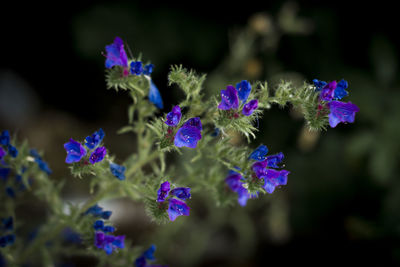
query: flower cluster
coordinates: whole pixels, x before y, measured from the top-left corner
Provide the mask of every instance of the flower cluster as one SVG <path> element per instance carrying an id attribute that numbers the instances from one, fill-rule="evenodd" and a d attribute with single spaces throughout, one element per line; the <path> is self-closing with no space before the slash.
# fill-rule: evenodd
<path id="1" fill-rule="evenodd" d="M 189 199 L 191 196 L 190 192 L 190 188 L 180 187 L 175 188 L 171 190 L 170 184 L 167 180 L 161 184 L 159 189 L 157 193 L 158 194 L 157 201 L 160 205 L 159 208 L 167 208 L 163 203 L 168 203 L 168 207 L 167 212 L 171 221 L 174 221 L 177 217 L 182 215 L 189 216 L 190 208 L 183 200 Z"/>
<path id="2" fill-rule="evenodd" d="M 105 135 L 102 129 L 100 127 L 99 131 L 95 132 L 93 135 L 86 137 L 85 141 L 85 145 L 88 149 L 92 151 L 89 158 L 89 162 L 92 164 L 102 161 L 105 156 L 107 152 L 105 146 L 99 146 L 103 139 Z M 76 141 L 71 138 L 69 142 L 64 144 L 64 147 L 67 153 L 66 161 L 65 162 L 69 164 L 80 161 L 87 154 L 87 150 L 85 148 L 81 143 Z M 84 163 L 87 164 L 87 162 L 85 159 Z"/>
<path id="3" fill-rule="evenodd" d="M 285 170 L 276 170 L 271 168 L 281 168 L 278 164 L 282 161 L 284 157 L 283 153 L 279 153 L 271 156 L 266 156 L 268 152 L 268 148 L 264 145 L 260 145 L 257 149 L 253 151 L 249 157 L 249 159 L 257 161 L 252 166 L 253 175 L 251 179 L 246 179 L 238 172 L 231 170 L 225 180 L 230 189 L 238 194 L 238 202 L 241 206 L 245 206 L 249 198 L 256 198 L 258 195 L 258 191 L 254 192 L 254 190 L 249 190 L 252 185 L 255 184 L 255 189 L 260 182 L 263 182 L 262 188 L 268 193 L 272 194 L 277 186 L 288 184 L 287 183 L 287 177 L 290 172 Z"/>
<path id="4" fill-rule="evenodd" d="M 198 141 L 202 138 L 201 133 L 202 129 L 202 125 L 201 121 L 199 117 L 194 117 L 189 119 L 179 128 L 175 134 L 172 129 L 176 127 L 179 123 L 181 119 L 182 115 L 181 110 L 179 106 L 174 106 L 172 111 L 167 114 L 165 122 L 170 128 L 168 128 L 167 136 L 166 137 L 173 141 L 176 147 L 183 147 L 183 146 L 191 148 L 196 148 Z"/>
<path id="5" fill-rule="evenodd" d="M 246 103 L 251 91 L 251 85 L 248 81 L 244 80 L 236 84 L 236 88 L 231 85 L 227 86 L 226 90 L 221 90 L 220 95 L 221 93 L 221 102 L 218 106 L 218 109 L 223 110 L 234 110 L 234 118 L 238 118 L 239 114 L 236 112 L 239 107 L 239 100 L 244 105 L 242 109 L 242 114 L 245 116 L 249 116 L 257 109 L 258 105 L 258 100 L 254 99 Z"/>
<path id="6" fill-rule="evenodd" d="M 338 123 L 342 122 L 343 123 L 353 123 L 355 119 L 355 113 L 359 111 L 358 107 L 350 102 L 346 103 L 339 100 L 348 95 L 348 93 L 346 90 L 348 87 L 348 81 L 342 80 L 339 82 L 333 81 L 329 83 L 315 79 L 313 81 L 316 91 L 320 92 L 319 98 L 322 104 L 319 105 L 319 110 L 321 110 L 325 107 L 329 109 L 329 123 L 332 128 L 336 127 Z"/>
<path id="7" fill-rule="evenodd" d="M 150 248 L 143 252 L 143 254 L 135 260 L 134 265 L 136 267 L 163 267 L 160 265 L 151 265 L 147 263 L 148 259 L 149 261 L 153 261 L 156 260 L 154 256 L 154 253 L 156 249 L 156 247 L 155 245 L 151 245 Z"/>
<path id="8" fill-rule="evenodd" d="M 6 150 L 10 156 L 14 158 L 16 158 L 18 154 L 18 150 L 10 143 L 10 138 L 9 131 L 7 130 L 3 130 L 0 136 L 0 159 L 1 161 L 6 154 Z"/>
<path id="9" fill-rule="evenodd" d="M 148 80 L 150 84 L 149 95 L 148 93 L 149 101 L 151 102 L 158 108 L 163 109 L 163 102 L 160 93 L 158 89 L 153 82 L 150 76 L 153 70 L 154 66 L 153 64 L 148 64 L 144 66 L 141 61 L 131 61 L 129 65 L 129 72 L 128 69 L 128 58 L 124 48 L 123 40 L 119 37 L 114 38 L 114 43 L 106 46 L 106 52 L 107 52 L 105 64 L 106 68 L 110 69 L 114 66 L 119 66 L 123 68 L 123 76 L 127 77 L 130 75 L 137 76 L 143 74 Z"/>
<path id="10" fill-rule="evenodd" d="M 11 233 L 9 233 L 13 231 L 13 217 L 9 217 L 1 220 L 2 224 L 2 225 L 0 228 L 1 235 L 0 236 L 0 247 L 5 247 L 14 244 L 15 240 L 15 234 Z"/>

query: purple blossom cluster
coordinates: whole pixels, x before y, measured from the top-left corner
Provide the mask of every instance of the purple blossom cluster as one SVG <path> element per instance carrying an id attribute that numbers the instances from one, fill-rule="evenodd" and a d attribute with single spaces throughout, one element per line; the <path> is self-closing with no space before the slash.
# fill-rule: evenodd
<path id="1" fill-rule="evenodd" d="M 320 92 L 319 98 L 322 104 L 319 105 L 319 110 L 321 110 L 326 106 L 329 110 L 329 123 L 332 128 L 336 127 L 340 122 L 345 123 L 353 123 L 355 120 L 355 113 L 359 111 L 359 109 L 356 105 L 349 102 L 346 103 L 339 100 L 348 95 L 348 93 L 346 90 L 348 87 L 348 82 L 342 79 L 340 82 L 333 81 L 329 83 L 315 79 L 313 81 L 316 91 Z"/>
<path id="2" fill-rule="evenodd" d="M 151 102 L 158 108 L 163 109 L 163 102 L 159 90 L 153 82 L 150 76 L 154 69 L 154 65 L 152 64 L 143 65 L 141 61 L 131 61 L 128 68 L 128 58 L 124 48 L 124 43 L 120 37 L 115 37 L 114 42 L 111 44 L 106 46 L 106 59 L 105 66 L 109 69 L 115 66 L 119 66 L 123 68 L 123 76 L 127 77 L 130 75 L 137 76 L 143 74 L 149 80 L 150 84 L 149 95 L 148 93 L 149 101 Z"/>
<path id="3" fill-rule="evenodd" d="M 171 221 L 174 221 L 177 217 L 182 215 L 189 216 L 190 212 L 190 208 L 183 200 L 188 200 L 191 196 L 190 192 L 190 188 L 182 187 L 178 187 L 171 190 L 170 182 L 166 181 L 161 184 L 159 189 L 157 193 L 158 197 L 157 198 L 157 202 L 160 203 L 160 208 L 166 208 L 165 205 L 161 205 L 164 203 L 168 203 L 168 207 L 167 212 Z"/>
<path id="4" fill-rule="evenodd" d="M 105 135 L 104 131 L 100 127 L 100 129 L 90 136 L 85 137 L 85 145 L 91 152 L 89 158 L 89 162 L 92 164 L 102 161 L 106 155 L 107 152 L 105 147 L 100 145 Z M 82 158 L 86 156 L 87 152 L 85 148 L 81 143 L 76 141 L 71 138 L 70 141 L 64 144 L 64 147 L 67 153 L 66 161 L 65 162 L 69 164 L 76 162 L 80 162 Z M 87 164 L 87 161 L 85 159 L 84 164 Z"/>
<path id="5" fill-rule="evenodd" d="M 181 119 L 182 115 L 181 110 L 179 106 L 174 106 L 172 111 L 167 114 L 165 122 L 169 127 L 166 137 L 173 141 L 174 145 L 178 147 L 183 147 L 196 148 L 198 141 L 202 138 L 201 133 L 202 129 L 202 125 L 201 121 L 199 117 L 194 117 L 189 119 L 179 128 L 175 134 L 174 133 L 173 129 L 177 127 Z"/>
<path id="6" fill-rule="evenodd" d="M 225 180 L 230 189 L 238 194 L 238 201 L 241 206 L 245 206 L 249 198 L 254 198 L 258 196 L 258 192 L 251 194 L 247 188 L 249 183 L 261 181 L 265 182 L 262 187 L 267 193 L 273 193 L 276 187 L 287 184 L 287 177 L 290 172 L 286 170 L 275 170 L 280 168 L 279 164 L 281 163 L 284 157 L 282 152 L 274 155 L 266 156 L 268 152 L 268 148 L 264 145 L 261 145 L 249 155 L 249 159 L 257 161 L 252 166 L 252 179 L 246 179 L 238 172 L 231 170 Z"/>
<path id="7" fill-rule="evenodd" d="M 249 116 L 257 109 L 258 105 L 258 100 L 254 99 L 246 103 L 251 91 L 251 85 L 248 81 L 244 80 L 236 84 L 236 88 L 231 85 L 227 86 L 226 90 L 221 90 L 220 95 L 221 93 L 221 101 L 219 105 L 218 104 L 218 109 L 223 110 L 231 110 L 235 111 L 234 116 L 236 119 L 240 115 L 236 112 L 239 107 L 239 100 L 244 105 L 242 111 L 243 116 Z"/>

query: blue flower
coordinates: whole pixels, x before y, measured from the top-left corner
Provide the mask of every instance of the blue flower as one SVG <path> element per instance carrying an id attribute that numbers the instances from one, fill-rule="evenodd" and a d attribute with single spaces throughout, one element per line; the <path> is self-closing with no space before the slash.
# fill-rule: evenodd
<path id="1" fill-rule="evenodd" d="M 94 164 L 98 162 L 102 161 L 105 156 L 107 152 L 105 147 L 97 147 L 92 153 L 89 158 L 89 162 L 92 164 Z"/>
<path id="2" fill-rule="evenodd" d="M 6 246 L 14 244 L 15 240 L 15 235 L 13 234 L 8 234 L 10 235 L 1 236 L 0 239 L 0 247 L 6 247 Z"/>
<path id="3" fill-rule="evenodd" d="M 191 148 L 195 148 L 197 146 L 197 142 L 202 138 L 201 133 L 202 129 L 202 125 L 200 119 L 201 118 L 195 117 L 186 121 L 182 126 L 177 132 L 174 139 L 174 145 L 178 147 L 183 147 L 183 146 Z"/>
<path id="4" fill-rule="evenodd" d="M 90 136 L 87 136 L 85 139 L 85 144 L 89 149 L 93 149 L 99 145 L 103 139 L 105 135 L 104 131 L 100 128 L 100 129 Z"/>
<path id="5" fill-rule="evenodd" d="M 183 216 L 181 215 L 188 216 L 190 215 L 190 207 L 184 202 L 180 200 L 173 198 L 172 197 L 169 201 L 169 206 L 167 211 L 169 216 L 170 221 L 174 221 L 178 216 Z"/>
<path id="6" fill-rule="evenodd" d="M 111 211 L 103 211 L 103 208 L 102 208 L 96 204 L 96 205 L 93 206 L 89 208 L 88 209 L 84 214 L 84 215 L 88 215 L 88 214 L 92 215 L 96 217 L 100 217 L 104 219 L 109 219 L 112 213 Z"/>
<path id="7" fill-rule="evenodd" d="M 242 81 L 236 84 L 236 89 L 238 93 L 238 96 L 242 103 L 246 103 L 247 100 L 249 95 L 250 95 L 251 89 L 251 85 L 248 81 L 244 80 L 242 80 Z"/>
<path id="8" fill-rule="evenodd" d="M 226 184 L 230 187 L 230 189 L 238 194 L 238 202 L 241 206 L 245 206 L 246 204 L 248 199 L 250 198 L 250 194 L 249 194 L 247 189 L 243 187 L 243 183 L 240 181 L 244 178 L 238 173 L 233 171 L 231 171 L 225 180 Z"/>
<path id="9" fill-rule="evenodd" d="M 0 145 L 7 146 L 8 146 L 10 142 L 10 138 L 9 131 L 7 130 L 3 130 L 0 136 Z"/>
<path id="10" fill-rule="evenodd" d="M 143 71 L 142 62 L 140 61 L 133 61 L 132 63 L 131 61 L 130 68 L 130 73 L 134 75 L 141 75 Z"/>
<path id="11" fill-rule="evenodd" d="M 261 145 L 250 154 L 249 159 L 251 159 L 259 161 L 263 161 L 268 152 L 268 148 L 264 145 Z"/>
<path id="12" fill-rule="evenodd" d="M 244 105 L 242 112 L 242 114 L 246 116 L 250 116 L 253 112 L 256 108 L 257 110 L 258 105 L 258 101 L 259 100 L 255 99 L 248 102 L 248 103 Z"/>
<path id="13" fill-rule="evenodd" d="M 64 144 L 64 147 L 67 152 L 66 163 L 71 164 L 69 163 L 78 162 L 86 155 L 86 150 L 80 143 L 76 141 L 71 138 L 70 141 L 70 142 Z"/>
<path id="14" fill-rule="evenodd" d="M 10 168 L 0 168 L 0 177 L 4 182 L 7 179 L 9 174 L 11 170 Z"/>
<path id="15" fill-rule="evenodd" d="M 143 74 L 146 75 L 150 75 L 153 71 L 154 65 L 152 64 L 148 64 L 144 66 L 143 70 Z"/>
<path id="16" fill-rule="evenodd" d="M 345 123 L 350 122 L 348 123 L 353 123 L 355 119 L 355 112 L 359 112 L 359 108 L 354 104 L 350 102 L 346 103 L 338 101 L 331 101 L 330 103 L 329 101 L 329 106 L 330 110 L 329 119 L 330 126 L 333 128 L 337 126 L 337 124 L 341 122 Z"/>
<path id="17" fill-rule="evenodd" d="M 106 59 L 107 57 L 105 64 L 106 68 L 111 68 L 116 65 L 119 66 L 126 67 L 124 68 L 128 67 L 128 60 L 127 55 L 124 49 L 123 41 L 120 37 L 116 37 L 113 44 L 109 45 L 106 46 L 106 53 L 107 51 Z"/>
<path id="18" fill-rule="evenodd" d="M 148 98 L 149 96 L 149 101 L 153 103 L 157 108 L 162 109 L 163 107 L 163 101 L 162 99 L 159 91 L 155 84 L 154 84 L 152 80 L 150 80 L 150 86 L 149 93 Z"/>
<path id="19" fill-rule="evenodd" d="M 167 114 L 165 124 L 166 124 L 169 126 L 170 126 L 174 127 L 178 125 L 180 121 L 182 115 L 180 107 L 178 105 L 173 107 L 172 111 Z"/>
<path id="20" fill-rule="evenodd" d="M 157 202 L 164 202 L 168 196 L 170 189 L 170 183 L 167 181 L 166 181 L 161 184 L 159 189 L 157 193 L 158 197 L 157 198 Z"/>
<path id="21" fill-rule="evenodd" d="M 16 158 L 18 154 L 18 152 L 17 148 L 13 146 L 10 144 L 8 144 L 7 148 L 9 155 L 13 157 L 14 158 Z"/>
<path id="22" fill-rule="evenodd" d="M 190 198 L 191 197 L 190 190 L 192 189 L 183 187 L 179 187 L 172 190 L 171 190 L 169 194 L 177 197 L 182 200 L 185 200 Z"/>
<path id="23" fill-rule="evenodd" d="M 156 246 L 155 245 L 151 245 L 150 248 L 145 251 L 141 256 L 136 259 L 134 263 L 135 267 L 163 267 L 159 265 L 148 265 L 146 260 L 153 261 L 155 260 L 154 254 L 156 249 Z"/>
<path id="24" fill-rule="evenodd" d="M 230 85 L 228 85 L 226 89 L 227 90 L 221 90 L 220 95 L 221 93 L 221 102 L 218 106 L 218 109 L 224 110 L 237 109 L 239 105 L 238 94 L 237 90 L 232 86 Z"/>
<path id="25" fill-rule="evenodd" d="M 124 248 L 124 244 L 125 236 L 119 236 L 107 235 L 103 232 L 99 231 L 95 233 L 95 246 L 100 249 L 102 249 L 107 253 L 105 254 L 109 255 L 114 251 L 118 249 L 122 249 Z"/>
<path id="26" fill-rule="evenodd" d="M 320 91 L 328 84 L 324 81 L 319 81 L 318 79 L 314 79 L 313 82 L 316 88 L 315 87 L 315 91 Z"/>
<path id="27" fill-rule="evenodd" d="M 30 151 L 30 155 L 34 157 L 35 161 L 38 165 L 41 170 L 45 172 L 46 172 L 49 176 L 52 172 L 47 163 L 44 161 L 42 159 L 38 152 L 35 149 L 31 149 Z"/>
<path id="28" fill-rule="evenodd" d="M 100 220 L 96 220 L 94 223 L 93 228 L 97 231 L 101 230 L 102 231 L 104 227 L 104 221 Z"/>
<path id="29" fill-rule="evenodd" d="M 334 99 L 339 99 L 339 100 L 348 95 L 348 93 L 345 89 L 349 88 L 348 87 L 348 82 L 343 79 L 338 83 L 337 82 L 337 86 L 334 93 Z"/>
<path id="30" fill-rule="evenodd" d="M 113 163 L 110 163 L 110 170 L 113 175 L 120 180 L 125 180 L 125 174 L 126 167 Z"/>

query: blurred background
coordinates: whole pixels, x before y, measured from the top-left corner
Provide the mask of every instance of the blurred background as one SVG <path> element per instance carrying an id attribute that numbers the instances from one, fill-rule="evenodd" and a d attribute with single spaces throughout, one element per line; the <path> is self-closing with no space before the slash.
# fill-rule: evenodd
<path id="1" fill-rule="evenodd" d="M 395 8 L 381 1 L 367 6 L 340 1 L 265 1 L 261 4 L 251 1 L 216 7 L 215 2 L 187 3 L 171 3 L 155 6 L 153 2 L 123 1 L 86 1 L 52 6 L 36 3 L 3 7 L 0 71 L 0 130 L 8 129 L 21 140 L 28 139 L 31 146 L 45 152 L 45 157 L 53 171 L 52 179 L 68 179 L 62 197 L 77 203 L 88 198 L 88 179 L 81 180 L 70 177 L 66 164 L 63 144 L 70 138 L 82 139 L 102 126 L 106 133 L 105 143 L 108 149 L 122 160 L 135 150 L 134 136 L 116 134 L 117 130 L 127 123 L 127 106 L 131 103 L 126 93 L 106 90 L 104 79 L 104 46 L 111 43 L 116 35 L 127 41 L 134 56 L 141 52 L 144 60 L 150 61 L 156 66 L 152 76 L 162 95 L 166 113 L 181 98 L 178 89 L 167 87 L 167 76 L 170 64 L 182 64 L 199 72 L 208 74 L 207 93 L 216 94 L 228 84 L 235 84 L 243 79 L 269 81 L 271 86 L 282 78 L 291 79 L 295 83 L 310 82 L 315 78 L 327 81 L 344 79 L 349 82 L 349 96 L 345 100 L 357 104 L 360 109 L 354 124 L 342 124 L 325 132 L 313 133 L 304 128 L 303 118 L 289 107 L 282 110 L 273 106 L 260 121 L 260 133 L 251 145 L 255 148 L 262 143 L 267 145 L 272 153 L 284 151 L 286 169 L 291 171 L 288 184 L 273 193 L 248 202 L 246 207 L 216 207 L 205 192 L 191 200 L 192 216 L 179 219 L 172 224 L 158 226 L 150 223 L 141 204 L 121 199 L 100 204 L 113 211 L 112 219 L 118 228 L 118 234 L 125 234 L 137 245 L 157 244 L 156 258 L 170 266 L 260 266 L 295 263 L 322 264 L 339 263 L 393 265 L 400 263 L 400 182 L 399 171 L 400 149 L 400 98 L 398 69 L 400 40 L 396 28 L 398 15 Z M 96 263 L 93 259 L 67 259 L 79 266 L 90 266 Z M 33 209 L 37 215 L 30 220 L 40 222 L 40 215 L 45 213 L 39 203 Z"/>

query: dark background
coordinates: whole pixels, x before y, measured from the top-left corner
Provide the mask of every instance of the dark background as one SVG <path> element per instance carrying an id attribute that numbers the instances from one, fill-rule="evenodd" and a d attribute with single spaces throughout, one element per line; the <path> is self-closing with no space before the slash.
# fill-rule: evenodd
<path id="1" fill-rule="evenodd" d="M 57 6 L 21 3 L 2 8 L 2 56 L 0 62 L 0 129 L 8 129 L 22 139 L 27 138 L 32 146 L 44 151 L 52 170 L 54 179 L 68 177 L 62 144 L 71 137 L 85 136 L 101 127 L 106 131 L 108 147 L 122 160 L 134 150 L 132 136 L 117 136 L 116 131 L 127 122 L 126 110 L 129 100 L 124 93 L 106 90 L 104 79 L 104 46 L 112 42 L 115 36 L 121 36 L 128 44 L 135 56 L 141 51 L 144 59 L 151 60 L 156 66 L 152 76 L 163 96 L 165 109 L 160 112 L 167 112 L 179 97 L 166 83 L 170 64 L 181 64 L 202 73 L 209 73 L 212 81 L 208 84 L 216 94 L 220 89 L 218 79 L 234 84 L 243 78 L 265 80 L 287 77 L 309 82 L 316 77 L 327 81 L 345 79 L 349 82 L 350 97 L 346 98 L 361 107 L 354 124 L 345 125 L 314 135 L 302 130 L 303 121 L 289 108 L 283 110 L 273 107 L 260 122 L 260 134 L 252 146 L 262 143 L 267 144 L 271 152 L 283 151 L 287 157 L 286 166 L 291 172 L 288 186 L 259 200 L 252 200 L 246 208 L 229 208 L 225 214 L 241 216 L 252 233 L 238 232 L 226 218 L 215 219 L 214 224 L 196 212 L 192 219 L 203 220 L 202 230 L 209 233 L 210 238 L 197 257 L 185 258 L 172 248 L 174 240 L 162 240 L 166 235 L 145 219 L 129 218 L 137 222 L 119 222 L 121 231 L 130 231 L 134 243 L 159 237 L 157 254 L 162 261 L 173 266 L 258 266 L 305 262 L 325 265 L 331 263 L 378 264 L 394 264 L 400 261 L 400 243 L 399 122 L 400 118 L 398 64 L 399 42 L 397 9 L 383 1 L 373 3 L 342 1 L 297 1 L 298 16 L 306 21 L 306 31 L 299 33 L 281 32 L 277 46 L 266 48 L 271 38 L 262 34 L 256 38 L 257 46 L 246 66 L 257 66 L 253 75 L 243 67 L 234 73 L 222 69 L 233 51 L 232 44 L 239 33 L 252 27 L 250 22 L 256 13 L 261 13 L 278 26 L 278 16 L 286 2 L 275 1 L 231 3 L 216 7 L 216 2 L 155 4 L 129 1 L 87 1 L 74 4 L 69 2 Z M 71 177 L 66 185 L 65 199 L 84 196 L 87 188 Z M 198 204 L 210 212 L 222 212 L 220 207 Z M 191 228 L 189 218 L 184 231 L 200 231 Z M 183 245 L 190 250 L 192 240 Z"/>

